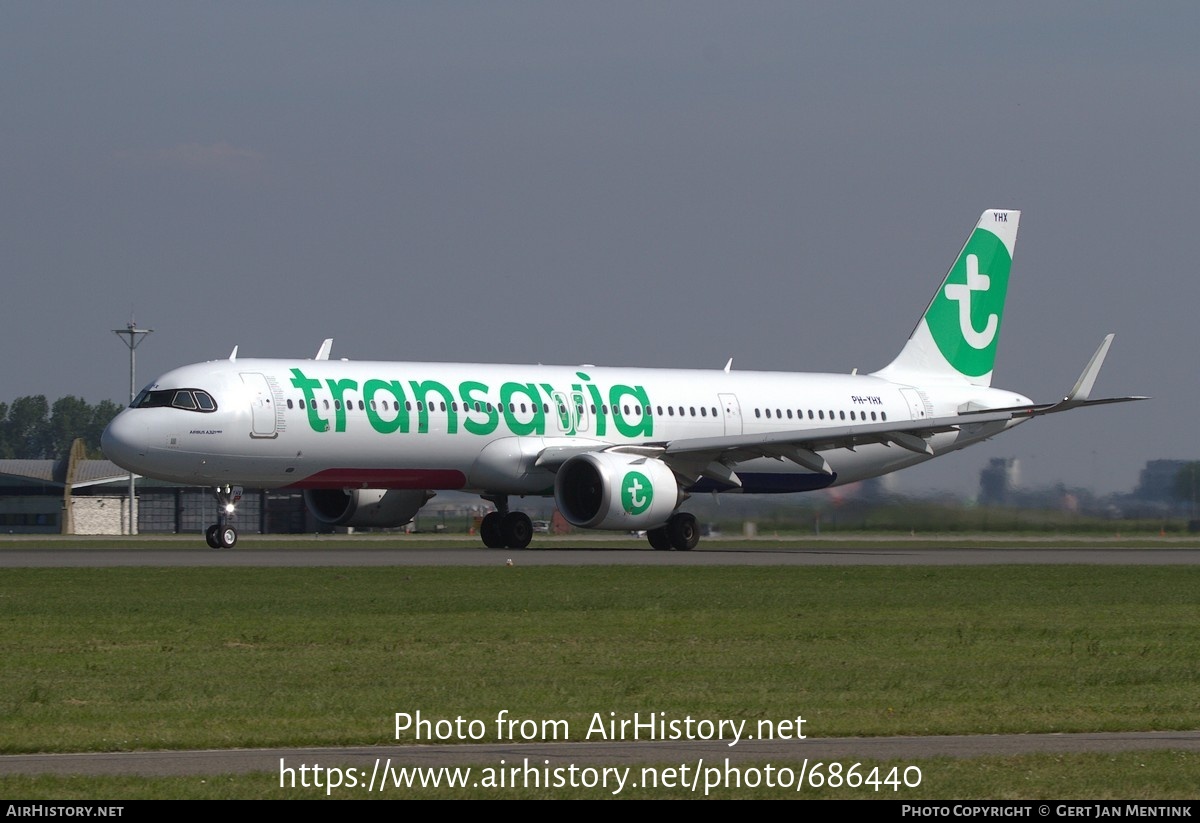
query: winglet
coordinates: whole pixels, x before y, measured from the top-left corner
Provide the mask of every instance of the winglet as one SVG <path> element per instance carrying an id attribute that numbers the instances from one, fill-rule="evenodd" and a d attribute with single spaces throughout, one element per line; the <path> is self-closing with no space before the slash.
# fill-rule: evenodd
<path id="1" fill-rule="evenodd" d="M 1104 339 L 1094 354 L 1070 392 L 1063 400 L 1063 404 L 1074 405 L 1087 401 L 1115 335 L 1110 333 Z"/>
<path id="2" fill-rule="evenodd" d="M 965 416 L 986 413 L 1011 412 L 1015 418 L 1027 418 L 1088 406 L 1101 405 L 1150 399 L 1145 396 L 1127 396 L 1092 399 L 1090 395 L 1115 335 L 1110 333 L 1104 339 L 1088 363 L 1072 389 L 1062 400 L 1054 403 L 1034 404 L 1027 406 L 992 409 L 968 410 L 959 413 Z"/>
<path id="3" fill-rule="evenodd" d="M 326 338 L 322 343 L 314 360 L 327 360 L 329 359 L 333 342 L 333 338 Z"/>
<path id="4" fill-rule="evenodd" d="M 235 362 L 237 358 L 238 349 L 239 347 L 235 345 L 229 357 L 230 362 Z"/>

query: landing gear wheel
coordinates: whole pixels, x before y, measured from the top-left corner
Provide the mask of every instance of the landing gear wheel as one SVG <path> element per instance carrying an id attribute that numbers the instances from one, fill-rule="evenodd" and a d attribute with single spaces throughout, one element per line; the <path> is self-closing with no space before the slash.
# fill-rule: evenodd
<path id="1" fill-rule="evenodd" d="M 480 537 L 487 548 L 496 549 L 505 547 L 505 542 L 501 532 L 501 524 L 504 516 L 497 512 L 491 512 L 484 517 L 480 525 Z"/>
<path id="2" fill-rule="evenodd" d="M 677 513 L 670 518 L 666 527 L 667 532 L 671 546 L 678 551 L 689 551 L 695 548 L 699 540 L 699 531 L 695 516 L 689 513 Z"/>
<path id="3" fill-rule="evenodd" d="M 233 548 L 238 538 L 238 532 L 231 522 L 236 520 L 236 504 L 242 499 L 243 487 L 237 486 L 216 487 L 213 491 L 217 502 L 217 522 L 206 529 L 205 538 L 208 545 L 214 549 Z"/>
<path id="4" fill-rule="evenodd" d="M 505 546 L 516 549 L 525 549 L 532 540 L 532 521 L 524 512 L 511 512 L 503 517 L 500 526 L 500 530 Z"/>
<path id="5" fill-rule="evenodd" d="M 646 531 L 646 536 L 652 548 L 656 550 L 665 551 L 672 550 L 671 541 L 668 532 L 667 527 L 664 526 Z"/>

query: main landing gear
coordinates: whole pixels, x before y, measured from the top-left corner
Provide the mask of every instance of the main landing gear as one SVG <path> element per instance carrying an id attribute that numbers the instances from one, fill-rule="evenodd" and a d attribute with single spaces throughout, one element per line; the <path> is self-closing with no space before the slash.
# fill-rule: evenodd
<path id="1" fill-rule="evenodd" d="M 214 492 L 218 505 L 217 523 L 209 526 L 205 533 L 206 541 L 210 548 L 216 549 L 227 548 L 233 548 L 238 538 L 237 530 L 228 522 L 236 517 L 236 505 L 242 497 L 242 487 L 216 487 Z"/>
<path id="2" fill-rule="evenodd" d="M 480 536 L 486 548 L 507 548 L 522 549 L 528 546 L 532 538 L 532 522 L 526 513 L 509 511 L 507 495 L 481 495 L 484 499 L 496 504 L 497 511 L 487 514 L 483 519 L 480 526 Z"/>
<path id="3" fill-rule="evenodd" d="M 658 528 L 648 530 L 646 536 L 652 548 L 663 551 L 674 549 L 680 551 L 689 551 L 695 548 L 699 541 L 700 534 L 696 519 L 691 513 L 677 512 L 671 516 L 666 525 Z"/>

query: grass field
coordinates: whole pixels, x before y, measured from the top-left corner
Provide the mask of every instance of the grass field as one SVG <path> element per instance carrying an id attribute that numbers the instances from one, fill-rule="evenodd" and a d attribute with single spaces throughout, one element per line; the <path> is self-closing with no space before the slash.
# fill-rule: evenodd
<path id="1" fill-rule="evenodd" d="M 1186 567 L 943 567 L 567 568 L 185 569 L 8 569 L 0 580 L 0 750 L 15 752 L 395 743 L 393 713 L 419 710 L 425 718 L 493 718 L 503 708 L 516 717 L 564 720 L 579 740 L 595 712 L 666 712 L 669 717 L 780 719 L 803 715 L 812 736 L 1191 729 L 1200 725 L 1200 571 Z M 1109 771 L 1150 777 L 1111 796 L 1194 797 L 1195 758 L 1178 752 L 1095 758 L 1076 756 L 930 764 L 946 794 L 907 793 L 907 797 L 1103 796 Z M 89 796 L 185 796 L 281 796 L 276 775 L 215 780 L 84 781 Z M 6 796 L 65 797 L 69 787 L 50 778 L 7 778 L 0 785 Z"/>

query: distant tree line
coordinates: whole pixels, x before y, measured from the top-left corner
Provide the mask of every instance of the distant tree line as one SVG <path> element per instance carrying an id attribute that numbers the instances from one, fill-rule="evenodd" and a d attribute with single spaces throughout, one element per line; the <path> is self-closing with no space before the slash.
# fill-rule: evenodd
<path id="1" fill-rule="evenodd" d="M 84 438 L 89 458 L 99 458 L 103 456 L 100 449 L 100 437 L 106 426 L 123 407 L 112 401 L 105 400 L 93 405 L 78 397 L 65 396 L 49 404 L 44 394 L 17 398 L 10 404 L 0 402 L 0 458 L 37 459 L 55 459 L 67 456 L 74 438 Z"/>

